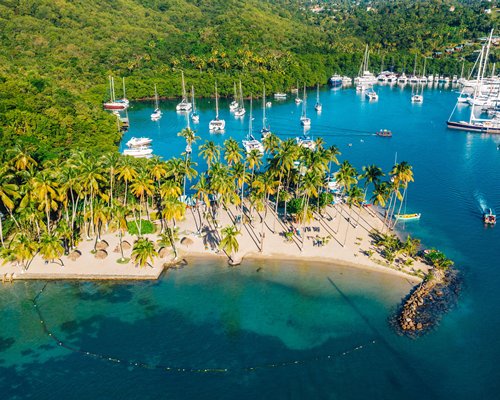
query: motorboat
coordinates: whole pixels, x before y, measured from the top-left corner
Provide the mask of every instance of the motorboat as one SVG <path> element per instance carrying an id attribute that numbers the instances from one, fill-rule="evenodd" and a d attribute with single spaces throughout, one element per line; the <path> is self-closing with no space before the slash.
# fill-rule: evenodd
<path id="1" fill-rule="evenodd" d="M 392 131 L 391 131 L 387 129 L 382 129 L 376 132 L 377 137 L 378 136 L 383 137 L 392 137 Z"/>
<path id="2" fill-rule="evenodd" d="M 140 146 L 142 147 L 137 147 L 126 149 L 123 151 L 123 155 L 130 156 L 137 158 L 148 158 L 152 156 L 152 152 L 153 152 L 152 148 L 147 146 Z"/>
<path id="3" fill-rule="evenodd" d="M 410 214 L 395 214 L 394 218 L 398 221 L 402 221 L 419 220 L 421 217 L 421 213 L 414 213 Z"/>
<path id="4" fill-rule="evenodd" d="M 151 138 L 143 137 L 135 138 L 137 137 L 133 137 L 128 141 L 126 142 L 126 146 L 130 148 L 141 147 L 152 145 L 151 144 L 153 140 Z"/>
<path id="5" fill-rule="evenodd" d="M 492 209 L 488 209 L 488 211 L 483 214 L 483 222 L 488 225 L 492 225 L 496 224 L 496 215 L 493 213 Z"/>

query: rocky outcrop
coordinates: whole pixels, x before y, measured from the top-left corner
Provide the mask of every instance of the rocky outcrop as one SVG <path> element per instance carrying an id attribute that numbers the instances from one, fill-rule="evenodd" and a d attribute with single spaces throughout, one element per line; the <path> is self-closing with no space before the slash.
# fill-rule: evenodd
<path id="1" fill-rule="evenodd" d="M 431 277 L 425 280 L 414 289 L 404 300 L 398 312 L 393 319 L 393 324 L 399 333 L 414 337 L 419 336 L 427 332 L 438 324 L 443 314 L 449 310 L 456 302 L 460 289 L 460 281 L 455 270 L 451 269 L 445 272 L 434 269 Z"/>

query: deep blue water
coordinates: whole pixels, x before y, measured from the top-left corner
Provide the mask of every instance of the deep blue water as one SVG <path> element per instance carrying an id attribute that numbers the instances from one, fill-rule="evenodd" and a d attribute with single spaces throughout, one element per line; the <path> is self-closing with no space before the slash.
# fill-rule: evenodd
<path id="1" fill-rule="evenodd" d="M 223 263 L 194 260 L 186 269 L 168 273 L 159 282 L 123 284 L 74 283 L 49 283 L 38 301 L 49 327 L 63 341 L 80 349 L 122 360 L 121 364 L 97 359 L 62 348 L 44 334 L 30 300 L 44 283 L 20 283 L 0 287 L 0 398 L 74 399 L 225 398 L 439 399 L 499 398 L 500 350 L 497 334 L 500 324 L 497 295 L 500 286 L 499 253 L 500 227 L 485 229 L 481 220 L 481 207 L 488 206 L 500 210 L 500 152 L 496 150 L 500 137 L 448 131 L 445 124 L 457 94 L 447 89 L 426 90 L 423 105 L 411 105 L 409 89 L 381 87 L 379 102 L 369 103 L 352 89 L 320 92 L 324 110 L 319 117 L 313 110 L 315 93 L 311 91 L 308 112 L 312 120 L 311 136 L 323 136 L 328 144 L 338 144 L 344 158 L 358 166 L 374 163 L 388 170 L 396 159 L 408 161 L 414 168 L 415 182 L 410 186 L 407 212 L 422 212 L 422 219 L 403 228 L 454 258 L 466 281 L 457 307 L 445 316 L 437 329 L 416 341 L 398 336 L 389 328 L 386 320 L 411 286 L 399 278 L 342 268 L 331 269 L 307 263 L 275 262 L 249 262 L 236 269 L 227 269 Z M 159 123 L 150 122 L 151 104 L 135 104 L 130 111 L 131 129 L 123 139 L 146 134 L 154 139 L 154 152 L 165 157 L 181 154 L 185 141 L 175 135 L 187 124 L 183 115 L 174 113 L 175 102 L 163 102 L 164 116 Z M 226 101 L 221 101 L 221 115 L 227 122 L 225 135 L 209 135 L 207 122 L 214 116 L 214 103 L 200 100 L 201 120 L 197 135 L 221 142 L 231 135 L 241 140 L 247 132 L 248 115 L 240 122 L 228 114 Z M 286 102 L 274 102 L 268 114 L 272 130 L 283 137 L 300 135 L 299 110 L 292 98 Z M 229 369 L 224 373 L 179 372 L 123 365 L 131 360 L 153 366 L 194 369 Z M 390 140 L 372 135 L 379 128 L 390 128 L 395 134 Z M 261 107 L 254 104 L 256 133 L 260 129 Z M 299 363 L 283 366 L 271 366 L 291 360 Z"/>

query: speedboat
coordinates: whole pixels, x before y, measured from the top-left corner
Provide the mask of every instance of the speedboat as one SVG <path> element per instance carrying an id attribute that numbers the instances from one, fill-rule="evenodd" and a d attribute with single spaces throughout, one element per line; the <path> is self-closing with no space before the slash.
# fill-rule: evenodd
<path id="1" fill-rule="evenodd" d="M 307 148 L 311 150 L 315 150 L 316 146 L 316 144 L 310 137 L 303 135 L 305 136 L 299 137 L 297 137 L 296 140 L 297 144 L 301 147 Z"/>
<path id="2" fill-rule="evenodd" d="M 411 220 L 416 220 L 420 219 L 421 215 L 420 213 L 414 213 L 412 214 L 395 214 L 395 216 L 394 216 L 396 220 L 408 221 Z"/>
<path id="3" fill-rule="evenodd" d="M 382 129 L 377 132 L 376 133 L 377 136 L 384 137 L 392 137 L 392 132 L 390 130 L 384 129 Z"/>
<path id="4" fill-rule="evenodd" d="M 488 225 L 495 225 L 496 223 L 496 216 L 493 212 L 491 208 L 487 210 L 489 211 L 483 214 L 483 222 Z"/>
<path id="5" fill-rule="evenodd" d="M 277 99 L 285 99 L 287 98 L 287 94 L 285 93 L 277 92 L 279 93 L 274 93 L 274 98 Z"/>

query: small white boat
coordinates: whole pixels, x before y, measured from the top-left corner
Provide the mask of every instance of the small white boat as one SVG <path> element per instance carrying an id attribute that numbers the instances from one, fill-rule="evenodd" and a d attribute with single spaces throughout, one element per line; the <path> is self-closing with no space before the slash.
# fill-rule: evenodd
<path id="1" fill-rule="evenodd" d="M 199 115 L 196 110 L 194 94 L 194 86 L 192 86 L 191 95 L 193 108 L 191 116 L 191 120 L 196 124 L 199 123 L 199 119 L 200 119 Z"/>
<path id="2" fill-rule="evenodd" d="M 234 81 L 234 94 L 233 101 L 230 103 L 229 108 L 231 112 L 232 112 L 236 111 L 239 107 L 237 91 L 236 87 L 236 83 Z"/>
<path id="3" fill-rule="evenodd" d="M 413 96 L 412 94 L 411 101 L 413 103 L 422 103 L 423 101 L 423 95 L 419 94 L 414 94 Z"/>
<path id="4" fill-rule="evenodd" d="M 319 82 L 317 85 L 317 100 L 315 105 L 315 109 L 319 114 L 322 110 L 322 104 L 320 103 L 319 90 Z"/>
<path id="5" fill-rule="evenodd" d="M 302 109 L 302 114 L 300 118 L 300 122 L 302 126 L 306 127 L 310 127 L 311 125 L 311 119 L 306 116 L 307 100 L 306 88 L 304 84 L 304 89 Z"/>
<path id="6" fill-rule="evenodd" d="M 273 102 L 269 101 L 267 102 L 266 103 L 266 107 L 268 108 L 272 107 L 272 103 Z"/>
<path id="7" fill-rule="evenodd" d="M 253 122 L 252 113 L 253 101 L 251 96 L 250 98 L 250 110 L 249 127 L 249 131 L 246 139 L 242 141 L 244 147 L 247 153 L 249 153 L 254 150 L 255 150 L 259 151 L 262 155 L 264 152 L 264 147 L 262 143 L 254 137 L 252 133 L 253 127 Z"/>
<path id="8" fill-rule="evenodd" d="M 372 89 L 368 89 L 365 93 L 366 97 L 371 101 L 375 101 L 378 100 L 378 94 L 371 88 Z"/>
<path id="9" fill-rule="evenodd" d="M 215 89 L 216 109 L 216 115 L 215 119 L 210 121 L 209 124 L 209 130 L 213 132 L 220 132 L 224 131 L 225 127 L 225 120 L 219 119 L 218 112 L 218 101 L 217 84 L 215 84 Z"/>
<path id="10" fill-rule="evenodd" d="M 142 137 L 136 138 L 137 137 L 132 137 L 126 144 L 127 147 L 132 148 L 148 146 L 152 143 L 152 139 L 146 137 Z"/>
<path id="11" fill-rule="evenodd" d="M 262 121 L 261 138 L 265 138 L 271 133 L 270 128 L 267 122 L 266 113 L 266 107 L 268 103 L 266 103 L 266 98 L 265 85 L 263 88 L 262 109 Z"/>
<path id="12" fill-rule="evenodd" d="M 176 105 L 176 111 L 184 112 L 188 112 L 192 110 L 192 105 L 188 100 L 185 87 L 184 76 L 182 71 L 181 70 L 182 78 L 182 99 L 180 103 Z"/>
<path id="13" fill-rule="evenodd" d="M 189 154 L 192 152 L 192 146 L 188 144 L 187 144 L 185 148 L 185 152 Z"/>
<path id="14" fill-rule="evenodd" d="M 242 117 L 245 115 L 246 111 L 245 106 L 244 108 L 244 103 L 242 91 L 242 87 L 241 80 L 239 82 L 239 91 L 238 106 L 234 112 L 235 117 Z"/>
<path id="15" fill-rule="evenodd" d="M 307 148 L 311 150 L 315 150 L 316 146 L 316 144 L 309 136 L 305 136 L 305 135 L 301 137 L 297 137 L 296 140 L 297 143 L 300 147 Z"/>
<path id="16" fill-rule="evenodd" d="M 277 92 L 279 93 L 274 93 L 274 98 L 277 99 L 281 99 L 279 100 L 285 99 L 287 98 L 287 94 L 285 93 Z"/>
<path id="17" fill-rule="evenodd" d="M 141 146 L 143 147 L 136 147 L 128 149 L 123 150 L 123 155 L 126 155 L 138 158 L 146 158 L 151 157 L 153 151 L 152 148 L 145 146 Z"/>
<path id="18" fill-rule="evenodd" d="M 406 75 L 404 74 L 406 73 L 403 73 L 398 77 L 397 82 L 401 84 L 406 84 L 408 81 L 408 79 Z"/>
<path id="19" fill-rule="evenodd" d="M 153 113 L 151 115 L 151 120 L 153 121 L 157 121 L 162 118 L 162 113 L 159 107 L 159 100 L 158 98 L 157 87 L 155 83 L 155 109 Z"/>

